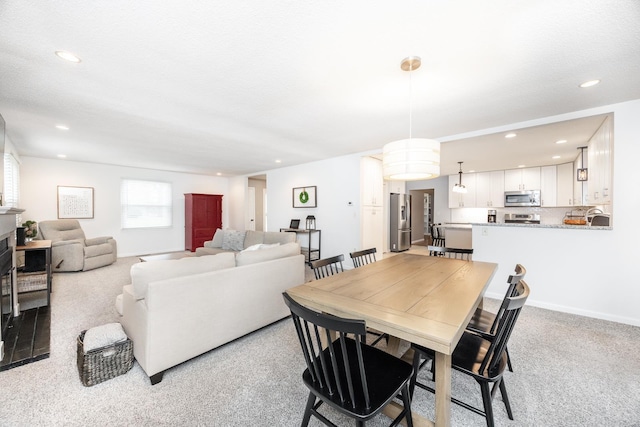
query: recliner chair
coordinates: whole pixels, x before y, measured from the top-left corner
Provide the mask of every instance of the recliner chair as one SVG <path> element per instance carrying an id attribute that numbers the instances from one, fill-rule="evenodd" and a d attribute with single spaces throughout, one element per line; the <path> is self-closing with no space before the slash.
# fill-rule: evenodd
<path id="1" fill-rule="evenodd" d="M 69 272 L 74 271 L 86 271 L 112 264 L 117 258 L 117 245 L 115 240 L 110 236 L 87 239 L 78 221 L 73 219 L 42 221 L 38 223 L 43 240 L 52 240 L 52 267 L 53 271 Z"/>

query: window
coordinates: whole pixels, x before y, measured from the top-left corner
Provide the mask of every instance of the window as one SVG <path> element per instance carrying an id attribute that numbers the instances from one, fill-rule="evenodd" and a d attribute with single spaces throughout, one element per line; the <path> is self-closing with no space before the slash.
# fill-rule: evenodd
<path id="1" fill-rule="evenodd" d="M 172 188 L 170 183 L 150 181 L 123 179 L 121 185 L 121 224 L 123 229 L 136 228 L 147 228 L 170 227 L 172 224 Z"/>

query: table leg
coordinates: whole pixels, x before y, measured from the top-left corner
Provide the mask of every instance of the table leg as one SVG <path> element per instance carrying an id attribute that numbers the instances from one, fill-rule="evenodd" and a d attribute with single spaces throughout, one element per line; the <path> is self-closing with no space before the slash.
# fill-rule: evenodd
<path id="1" fill-rule="evenodd" d="M 439 427 L 450 427 L 451 403 L 451 356 L 443 353 L 435 352 L 436 373 L 435 390 L 436 390 L 435 397 L 436 402 L 435 409 L 436 421 L 435 425 Z"/>

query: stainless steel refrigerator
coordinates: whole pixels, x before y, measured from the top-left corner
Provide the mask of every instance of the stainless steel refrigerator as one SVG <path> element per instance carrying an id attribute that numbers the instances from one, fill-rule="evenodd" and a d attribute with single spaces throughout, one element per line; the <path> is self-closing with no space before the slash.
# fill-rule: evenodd
<path id="1" fill-rule="evenodd" d="M 411 244 L 411 196 L 407 194 L 391 193 L 390 202 L 390 251 L 397 252 L 408 250 Z"/>

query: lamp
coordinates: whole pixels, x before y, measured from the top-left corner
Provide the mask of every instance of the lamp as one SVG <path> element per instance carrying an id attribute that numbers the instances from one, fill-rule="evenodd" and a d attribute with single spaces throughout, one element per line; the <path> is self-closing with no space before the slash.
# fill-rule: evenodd
<path id="1" fill-rule="evenodd" d="M 581 168 L 577 168 L 577 181 L 588 181 L 588 169 L 584 167 L 584 149 L 588 147 L 584 146 L 583 147 L 579 147 L 577 148 L 581 150 Z"/>
<path id="2" fill-rule="evenodd" d="M 462 177 L 462 170 L 461 166 L 463 162 L 458 162 L 460 167 L 459 172 L 459 183 L 456 183 L 453 188 L 453 192 L 460 193 L 467 193 L 467 189 L 464 185 L 463 186 L 461 181 Z"/>
<path id="3" fill-rule="evenodd" d="M 392 180 L 418 180 L 435 178 L 440 175 L 440 143 L 435 140 L 423 138 L 412 138 L 412 97 L 411 72 L 421 66 L 421 59 L 416 56 L 410 56 L 401 61 L 401 69 L 410 72 L 410 100 L 409 123 L 409 138 L 395 141 L 385 144 L 383 148 L 383 174 L 385 179 Z"/>
<path id="4" fill-rule="evenodd" d="M 311 215 L 308 215 L 306 218 L 306 229 L 309 230 L 315 230 L 316 228 L 316 223 L 315 216 Z"/>

